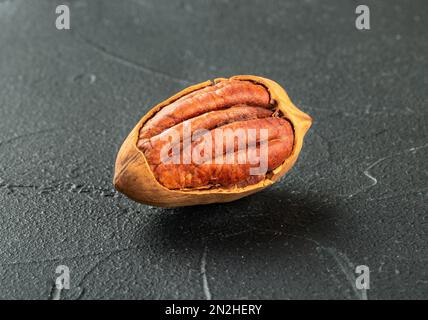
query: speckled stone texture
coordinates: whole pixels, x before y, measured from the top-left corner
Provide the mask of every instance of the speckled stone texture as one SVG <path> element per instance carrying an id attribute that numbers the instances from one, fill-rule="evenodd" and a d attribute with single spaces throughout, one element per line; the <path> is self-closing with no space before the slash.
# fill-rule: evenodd
<path id="1" fill-rule="evenodd" d="M 63 1 L 1 1 L 0 11 L 0 298 L 51 299 L 149 299 L 176 298 L 293 299 L 297 298 L 380 299 L 428 298 L 427 244 L 428 70 L 428 5 L 426 1 L 365 1 L 371 8 L 371 31 L 358 31 L 354 26 L 356 1 L 332 0 L 324 1 L 196 1 L 138 0 L 70 1 L 71 31 L 55 30 L 55 7 Z M 129 131 L 152 106 L 193 83 L 234 74 L 253 74 L 268 77 L 283 85 L 296 105 L 315 119 L 297 164 L 278 184 L 258 194 L 229 204 L 167 210 L 136 204 L 114 190 L 111 183 L 116 152 Z M 54 289 L 55 269 L 60 264 L 71 268 L 71 289 L 60 291 Z M 355 290 L 356 265 L 368 265 L 371 271 L 369 291 Z"/>

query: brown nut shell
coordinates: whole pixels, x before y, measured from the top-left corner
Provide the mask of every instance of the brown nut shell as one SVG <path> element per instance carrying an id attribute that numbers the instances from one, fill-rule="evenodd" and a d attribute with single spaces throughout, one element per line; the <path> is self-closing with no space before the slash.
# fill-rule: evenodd
<path id="1" fill-rule="evenodd" d="M 292 103 L 284 89 L 274 81 L 261 77 L 249 75 L 240 75 L 229 78 L 235 80 L 250 81 L 264 86 L 269 92 L 271 100 L 280 111 L 283 118 L 287 119 L 292 124 L 294 132 L 294 143 L 292 151 L 289 157 L 260 182 L 242 187 L 202 189 L 170 190 L 159 183 L 155 177 L 144 154 L 137 146 L 140 130 L 148 119 L 152 118 L 159 110 L 191 92 L 213 85 L 213 81 L 207 81 L 187 88 L 154 107 L 139 121 L 123 143 L 118 153 L 115 166 L 114 183 L 116 189 L 135 201 L 155 206 L 171 208 L 175 207 L 228 202 L 233 201 L 257 192 L 272 184 L 289 171 L 296 161 L 302 147 L 304 136 L 311 125 L 312 120 L 308 115 L 301 111 Z M 222 78 L 214 79 L 214 84 L 228 79 Z"/>

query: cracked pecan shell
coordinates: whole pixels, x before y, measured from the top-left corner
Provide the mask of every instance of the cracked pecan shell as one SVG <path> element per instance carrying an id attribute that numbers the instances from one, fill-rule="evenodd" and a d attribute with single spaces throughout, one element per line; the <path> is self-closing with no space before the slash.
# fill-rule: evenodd
<path id="1" fill-rule="evenodd" d="M 115 188 L 134 200 L 148 204 L 163 207 L 173 207 L 233 201 L 261 190 L 273 183 L 287 172 L 294 165 L 302 146 L 303 138 L 311 123 L 311 118 L 294 106 L 283 89 L 272 80 L 254 76 L 236 76 L 229 79 L 222 78 L 192 86 L 184 90 L 156 106 L 141 119 L 124 142 L 117 156 L 114 179 Z M 227 134 L 231 132 L 235 133 L 241 130 L 254 133 L 242 136 L 244 143 L 235 136 L 229 141 Z M 255 174 L 251 170 L 261 166 L 263 155 L 267 155 L 264 170 Z M 175 161 L 171 161 L 171 150 L 177 151 Z M 196 154 L 198 159 L 191 157 Z M 188 162 L 184 161 L 187 154 Z"/>

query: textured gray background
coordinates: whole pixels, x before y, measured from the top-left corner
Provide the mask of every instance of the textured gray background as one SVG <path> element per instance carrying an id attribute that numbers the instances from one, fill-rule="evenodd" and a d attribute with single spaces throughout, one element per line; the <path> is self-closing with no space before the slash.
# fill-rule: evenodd
<path id="1" fill-rule="evenodd" d="M 428 66 L 428 1 L 365 1 L 371 8 L 371 31 L 361 32 L 354 28 L 356 1 L 333 0 L 281 1 L 144 1 L 70 1 L 72 31 L 55 30 L 55 6 L 62 1 L 1 1 L 0 11 L 0 298 L 74 299 L 105 298 L 242 298 L 332 298 L 359 299 L 365 296 L 353 287 L 355 265 L 367 264 L 372 272 L 368 299 L 428 298 L 427 246 Z M 297 164 L 283 180 L 266 191 L 230 204 L 167 210 L 136 204 L 113 190 L 111 182 L 114 157 L 125 136 L 150 107 L 192 83 L 235 74 L 254 74 L 274 79 L 285 87 L 295 104 L 315 119 Z M 54 289 L 55 267 L 63 263 L 71 268 L 71 290 L 58 292 Z"/>

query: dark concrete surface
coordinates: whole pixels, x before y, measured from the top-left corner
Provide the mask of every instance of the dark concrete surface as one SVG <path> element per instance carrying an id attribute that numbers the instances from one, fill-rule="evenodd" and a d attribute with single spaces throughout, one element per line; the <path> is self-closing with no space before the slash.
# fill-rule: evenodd
<path id="1" fill-rule="evenodd" d="M 61 1 L 0 0 L 0 298 L 15 299 L 111 299 L 215 298 L 258 299 L 334 298 L 353 299 L 428 298 L 427 192 L 428 120 L 428 5 L 427 1 L 365 1 L 371 8 L 371 30 L 362 32 L 354 28 L 356 1 L 333 0 L 281 1 L 170 1 L 140 0 L 70 1 L 71 31 L 55 30 L 55 8 Z M 315 119 L 297 164 L 281 182 L 261 193 L 229 204 L 167 210 L 136 204 L 114 190 L 111 183 L 116 152 L 129 131 L 151 106 L 193 83 L 234 74 L 253 74 L 272 78 L 284 86 L 295 104 Z M 59 264 L 70 267 L 71 289 L 58 292 L 54 289 L 55 269 Z M 357 264 L 370 267 L 370 289 L 365 293 L 354 288 Z"/>

